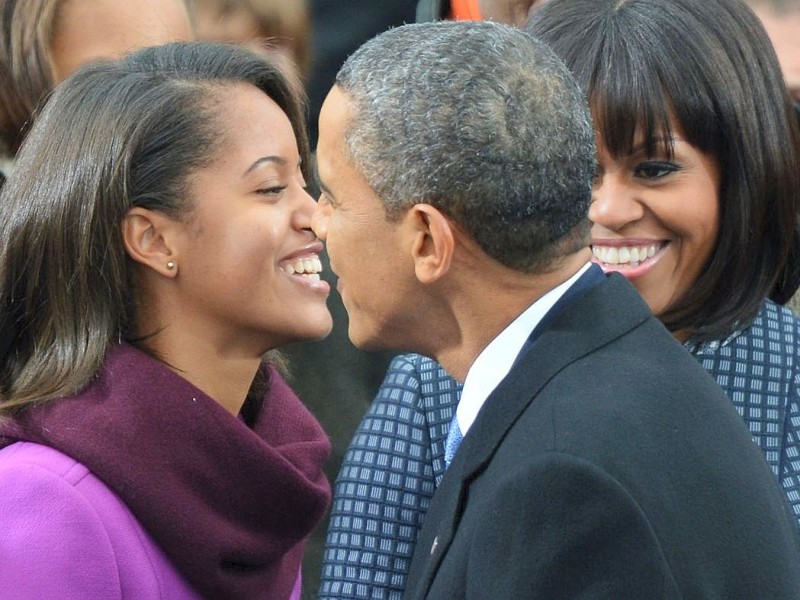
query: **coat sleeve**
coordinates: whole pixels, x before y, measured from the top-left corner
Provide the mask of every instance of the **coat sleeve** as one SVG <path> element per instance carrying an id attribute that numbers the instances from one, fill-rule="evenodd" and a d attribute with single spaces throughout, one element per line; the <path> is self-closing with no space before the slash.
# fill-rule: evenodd
<path id="1" fill-rule="evenodd" d="M 399 600 L 402 596 L 417 536 L 435 488 L 435 468 L 429 432 L 429 416 L 420 403 L 423 381 L 433 376 L 419 371 L 421 357 L 408 355 L 396 357 L 391 363 L 383 383 L 348 447 L 335 486 L 329 526 L 325 545 L 319 599 L 380 598 Z M 439 410 L 451 414 L 459 395 L 454 389 L 448 394 L 437 395 L 437 403 L 442 404 L 444 398 L 450 399 L 450 406 L 439 406 Z M 424 368 L 435 365 L 430 359 L 422 359 Z"/>
<path id="2" fill-rule="evenodd" d="M 658 537 L 640 507 L 622 485 L 596 466 L 571 456 L 551 454 L 510 472 L 485 505 L 486 517 L 474 532 L 467 569 L 466 598 L 474 600 L 489 598 L 534 598 L 541 600 L 612 598 L 681 598 L 659 543 Z"/>
<path id="3" fill-rule="evenodd" d="M 101 598 L 110 600 L 121 598 L 120 581 L 112 547 L 104 524 L 87 500 L 72 482 L 58 474 L 36 465 L 24 464 L 0 465 L 0 596 L 7 600 L 39 600 L 45 598 L 58 598 L 62 600 Z"/>
<path id="4" fill-rule="evenodd" d="M 780 454 L 779 477 L 780 482 L 787 496 L 792 514 L 800 530 L 800 457 L 800 416 L 800 367 L 797 367 L 793 375 L 793 379 L 788 401 L 788 405 L 784 421 L 784 435 Z M 797 332 L 800 334 L 800 327 Z"/>

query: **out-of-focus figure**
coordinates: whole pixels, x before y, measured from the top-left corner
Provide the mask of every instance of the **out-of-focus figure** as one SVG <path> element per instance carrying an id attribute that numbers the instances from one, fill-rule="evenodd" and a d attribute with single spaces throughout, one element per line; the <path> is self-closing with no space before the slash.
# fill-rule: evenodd
<path id="1" fill-rule="evenodd" d="M 798 116 L 800 120 L 800 0 L 748 0 L 749 5 L 759 18 L 768 34 L 777 55 L 789 91 L 795 102 Z M 789 302 L 789 306 L 796 312 L 800 313 L 800 294 L 795 294 Z"/>
<path id="2" fill-rule="evenodd" d="M 103 58 L 117 57 L 137 48 L 190 39 L 192 34 L 185 0 L 27 0 L 2 0 L 0 14 L 0 96 L 0 175 L 9 173 L 13 164 L 13 158 L 33 121 L 34 111 L 58 83 L 82 65 Z"/>
<path id="3" fill-rule="evenodd" d="M 457 20 L 486 20 L 506 23 L 517 26 L 522 26 L 532 10 L 548 0 L 419 0 L 417 7 L 417 22 L 423 22 L 448 19 Z"/>
<path id="4" fill-rule="evenodd" d="M 197 39 L 226 43 L 240 44 L 259 51 L 277 50 L 291 60 L 301 76 L 307 77 L 311 65 L 309 9 L 306 0 L 191 0 Z"/>
<path id="5" fill-rule="evenodd" d="M 768 34 L 777 54 L 787 85 L 794 100 L 800 102 L 800 0 L 749 0 L 750 6 L 759 18 Z"/>

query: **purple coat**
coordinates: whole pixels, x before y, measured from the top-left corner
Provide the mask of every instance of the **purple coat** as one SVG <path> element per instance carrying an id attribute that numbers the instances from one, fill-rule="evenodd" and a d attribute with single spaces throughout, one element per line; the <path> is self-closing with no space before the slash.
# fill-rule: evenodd
<path id="1" fill-rule="evenodd" d="M 0 522 L 2 526 L 0 573 L 0 594 L 5 598 L 38 600 L 44 598 L 74 599 L 99 598 L 110 600 L 128 598 L 183 600 L 200 598 L 184 580 L 130 511 L 115 494 L 85 467 L 73 459 L 51 448 L 33 443 L 19 442 L 0 450 Z"/>
<path id="2" fill-rule="evenodd" d="M 330 491 L 321 468 L 330 446 L 323 431 L 276 372 L 270 372 L 270 386 L 252 426 L 232 416 L 209 397 L 157 361 L 125 343 L 112 349 L 98 377 L 78 395 L 33 406 L 0 425 L 0 595 L 4 599 L 76 598 L 184 600 L 189 598 L 295 600 L 300 596 L 299 566 L 307 537 L 327 507 Z"/>

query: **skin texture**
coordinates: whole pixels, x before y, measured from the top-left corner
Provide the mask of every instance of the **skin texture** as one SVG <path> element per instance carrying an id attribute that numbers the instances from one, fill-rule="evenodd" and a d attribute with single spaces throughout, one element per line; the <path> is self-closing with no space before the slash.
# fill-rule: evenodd
<path id="1" fill-rule="evenodd" d="M 752 5 L 753 10 L 760 19 L 769 36 L 779 60 L 788 88 L 795 101 L 800 101 L 800 2 L 784 12 L 777 12 L 769 2 Z"/>
<path id="2" fill-rule="evenodd" d="M 719 222 L 719 177 L 718 166 L 713 158 L 700 152 L 682 139 L 680 130 L 674 122 L 674 156 L 647 156 L 634 144 L 634 153 L 616 159 L 609 154 L 598 135 L 598 176 L 595 183 L 589 217 L 593 224 L 592 232 L 594 259 L 607 271 L 618 271 L 630 279 L 655 314 L 659 314 L 684 295 L 697 279 L 716 244 Z M 612 265 L 602 261 L 604 250 L 658 244 L 657 254 L 636 266 L 625 264 Z"/>
<path id="3" fill-rule="evenodd" d="M 152 348 L 180 373 L 236 413 L 248 389 L 229 389 L 233 381 L 250 384 L 264 352 L 292 341 L 321 338 L 328 334 L 332 325 L 326 302 L 330 286 L 317 278 L 286 271 L 304 258 L 316 261 L 322 246 L 310 229 L 315 202 L 306 192 L 295 136 L 288 118 L 273 101 L 254 87 L 236 84 L 220 92 L 219 105 L 226 107 L 220 116 L 223 135 L 213 163 L 195 173 L 188 182 L 192 213 L 180 221 L 146 209 L 133 209 L 126 220 L 128 251 L 143 267 L 140 271 L 145 308 L 140 315 L 159 315 L 159 322 L 145 323 L 144 330 L 159 331 L 150 342 Z"/>
<path id="4" fill-rule="evenodd" d="M 182 0 L 133 0 L 122 2 L 115 0 L 63 0 L 59 10 L 59 16 L 53 39 L 52 54 L 57 83 L 61 81 L 82 65 L 104 58 L 113 58 L 142 47 L 192 39 L 191 28 L 185 4 Z"/>

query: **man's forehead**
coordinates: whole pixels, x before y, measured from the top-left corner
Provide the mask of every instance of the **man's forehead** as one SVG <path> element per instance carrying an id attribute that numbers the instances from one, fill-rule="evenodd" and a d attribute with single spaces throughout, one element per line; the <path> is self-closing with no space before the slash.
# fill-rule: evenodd
<path id="1" fill-rule="evenodd" d="M 344 143 L 344 136 L 346 132 L 346 127 L 352 115 L 352 109 L 347 94 L 341 90 L 338 86 L 334 86 L 327 96 L 320 110 L 319 125 L 318 153 L 324 154 Z"/>
<path id="2" fill-rule="evenodd" d="M 345 136 L 352 109 L 347 94 L 338 87 L 334 85 L 322 105 L 319 118 L 319 134 L 316 152 L 315 171 L 317 181 L 324 190 L 326 186 L 334 184 L 333 180 L 341 170 L 346 161 Z"/>

